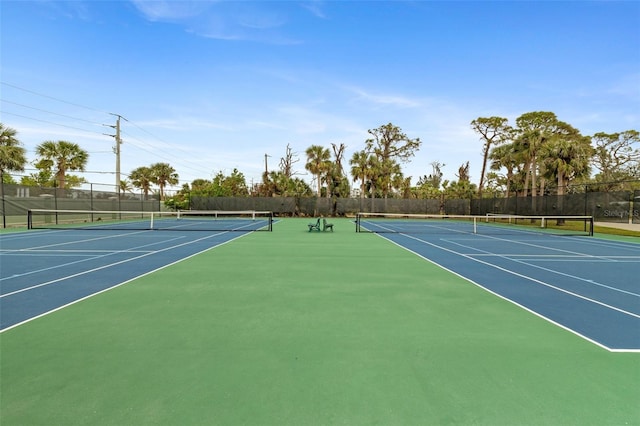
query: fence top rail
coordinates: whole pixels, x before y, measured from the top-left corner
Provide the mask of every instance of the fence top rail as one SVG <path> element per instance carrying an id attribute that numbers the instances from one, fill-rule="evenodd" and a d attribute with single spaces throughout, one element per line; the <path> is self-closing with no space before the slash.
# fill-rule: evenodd
<path id="1" fill-rule="evenodd" d="M 357 216 L 362 217 L 377 218 L 375 217 L 386 218 L 414 218 L 418 219 L 425 218 L 431 218 L 436 219 L 440 218 L 445 219 L 450 218 L 471 219 L 505 218 L 522 219 L 548 219 L 552 220 L 557 219 L 567 219 L 586 220 L 593 219 L 593 215 L 525 215 L 488 213 L 484 215 L 470 215 L 448 214 L 423 214 L 370 212 L 358 212 Z"/>
<path id="2" fill-rule="evenodd" d="M 87 209 L 89 210 L 75 209 L 28 209 L 27 212 L 40 213 L 92 213 L 115 214 L 141 214 L 162 213 L 159 211 L 150 211 L 138 210 L 134 211 L 118 210 L 95 210 Z"/>
<path id="3" fill-rule="evenodd" d="M 594 217 L 591 215 L 528 215 L 506 214 L 492 213 L 488 213 L 484 215 L 475 215 L 475 217 L 480 218 L 503 218 L 526 219 L 538 219 L 542 218 L 547 219 L 591 219 Z"/>
<path id="4" fill-rule="evenodd" d="M 178 210 L 178 212 L 185 214 L 213 214 L 217 213 L 226 214 L 259 214 L 264 215 L 272 213 L 271 211 L 247 210 L 225 210 L 217 209 L 215 210 Z"/>
<path id="5" fill-rule="evenodd" d="M 240 215 L 270 215 L 272 211 L 242 210 L 235 211 L 223 210 L 190 210 L 168 211 L 151 211 L 137 210 L 133 211 L 121 210 L 108 210 L 76 209 L 28 209 L 28 212 L 39 213 L 48 213 L 53 214 L 58 213 L 71 214 L 75 213 L 80 214 L 98 213 L 105 214 L 153 214 L 158 216 L 167 215 L 210 215 L 214 214 L 225 215 L 231 215 L 235 214 Z"/>

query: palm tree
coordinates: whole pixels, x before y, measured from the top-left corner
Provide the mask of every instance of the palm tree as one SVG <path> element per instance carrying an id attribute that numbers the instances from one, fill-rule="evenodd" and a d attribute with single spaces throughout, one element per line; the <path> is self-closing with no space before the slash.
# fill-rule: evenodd
<path id="1" fill-rule="evenodd" d="M 155 163 L 150 167 L 153 178 L 153 182 L 159 186 L 160 200 L 164 200 L 164 189 L 166 185 L 174 185 L 178 184 L 178 175 L 173 167 L 166 163 Z"/>
<path id="2" fill-rule="evenodd" d="M 518 155 L 515 151 L 514 144 L 507 144 L 494 147 L 491 151 L 489 158 L 491 160 L 490 169 L 496 171 L 505 168 L 506 170 L 506 190 L 505 197 L 507 198 L 510 196 L 511 190 L 515 188 L 514 177 L 516 173 L 516 170 L 521 164 L 518 159 Z"/>
<path id="3" fill-rule="evenodd" d="M 131 182 L 125 179 L 121 179 L 120 182 L 119 190 L 120 196 L 121 197 L 128 192 L 132 193 L 133 185 L 132 187 Z"/>
<path id="4" fill-rule="evenodd" d="M 36 147 L 36 154 L 49 163 L 51 167 L 55 169 L 55 177 L 58 188 L 65 188 L 66 172 L 70 170 L 75 170 L 84 171 L 87 163 L 89 155 L 87 151 L 81 149 L 79 145 L 71 142 L 61 140 L 59 141 L 46 141 Z"/>
<path id="5" fill-rule="evenodd" d="M 538 152 L 550 137 L 558 123 L 556 115 L 552 112 L 538 111 L 523 114 L 516 119 L 516 123 L 518 127 L 519 138 L 515 142 L 519 152 L 522 154 L 526 165 L 525 169 L 529 172 L 526 176 L 525 182 L 524 195 L 526 198 L 530 179 L 531 181 L 531 193 L 532 197 L 536 197 L 537 193 L 537 182 L 536 182 L 538 163 Z"/>
<path id="6" fill-rule="evenodd" d="M 557 178 L 557 190 L 558 200 L 557 205 L 559 214 L 563 214 L 563 204 L 565 189 L 571 179 L 580 177 L 589 176 L 591 170 L 590 165 L 590 160 L 594 151 L 591 145 L 590 138 L 581 136 L 576 130 L 574 134 L 568 135 L 557 136 L 551 139 L 543 148 L 540 153 L 543 156 L 545 177 L 552 179 Z M 557 224 L 564 224 L 564 219 L 558 219 Z"/>
<path id="7" fill-rule="evenodd" d="M 328 149 L 318 145 L 312 145 L 306 150 L 307 162 L 305 165 L 305 169 L 316 176 L 318 188 L 318 197 L 321 197 L 322 179 L 323 174 L 327 172 L 330 161 L 330 152 Z"/>
<path id="8" fill-rule="evenodd" d="M 383 185 L 382 170 L 382 166 L 376 155 L 367 153 L 367 152 L 363 150 L 355 153 L 350 160 L 351 168 L 351 172 L 354 182 L 360 178 L 361 184 L 361 198 L 365 198 L 366 188 L 367 181 L 369 184 L 369 190 L 371 198 L 375 198 L 375 193 L 379 183 L 380 187 Z"/>
<path id="9" fill-rule="evenodd" d="M 383 173 L 380 174 L 381 189 L 382 189 L 384 198 L 388 198 L 389 194 L 393 192 L 394 189 L 400 189 L 404 178 L 400 164 L 392 159 L 388 159 L 381 162 Z"/>
<path id="10" fill-rule="evenodd" d="M 0 175 L 4 175 L 5 172 L 10 171 L 24 171 L 24 166 L 27 162 L 26 155 L 26 150 L 21 146 L 21 142 L 16 137 L 17 131 L 11 128 L 6 127 L 0 122 Z"/>
<path id="11" fill-rule="evenodd" d="M 154 177 L 150 167 L 139 167 L 133 170 L 129 175 L 132 185 L 142 190 L 145 198 L 146 199 L 151 189 L 151 186 L 154 181 Z"/>
<path id="12" fill-rule="evenodd" d="M 556 179 L 558 188 L 557 194 L 560 196 L 564 195 L 566 187 L 572 179 L 587 176 L 591 173 L 590 161 L 594 151 L 588 137 L 583 137 L 578 133 L 573 135 L 555 137 L 547 143 L 541 151 L 541 155 L 545 164 L 546 177 L 552 179 Z"/>
<path id="13" fill-rule="evenodd" d="M 368 154 L 363 150 L 361 151 L 355 152 L 350 160 L 351 168 L 351 173 L 354 182 L 360 179 L 360 198 L 364 198 L 365 192 L 365 187 L 366 181 L 368 174 L 368 165 L 369 167 Z"/>

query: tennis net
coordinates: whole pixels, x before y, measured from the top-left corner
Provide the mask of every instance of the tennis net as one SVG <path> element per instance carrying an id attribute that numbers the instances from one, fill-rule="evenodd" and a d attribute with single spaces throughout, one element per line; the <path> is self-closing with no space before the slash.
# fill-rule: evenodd
<path id="1" fill-rule="evenodd" d="M 356 232 L 417 234 L 422 233 L 447 234 L 483 234 L 488 235 L 511 234 L 533 234 L 580 235 L 589 236 L 593 235 L 594 222 L 592 216 L 529 216 L 507 215 L 442 215 L 420 214 L 368 213 L 361 212 L 356 215 Z"/>
<path id="2" fill-rule="evenodd" d="M 109 211 L 87 210 L 59 210 L 33 209 L 28 211 L 27 223 L 29 229 L 89 229 L 120 230 L 152 230 L 197 231 L 272 231 L 273 215 L 270 211 L 180 211 L 173 212 L 147 211 Z"/>

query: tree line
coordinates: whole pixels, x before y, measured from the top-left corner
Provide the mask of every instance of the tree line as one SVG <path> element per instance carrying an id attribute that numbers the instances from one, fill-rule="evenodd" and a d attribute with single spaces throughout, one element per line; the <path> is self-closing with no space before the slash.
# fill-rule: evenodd
<path id="1" fill-rule="evenodd" d="M 515 127 L 511 126 L 506 118 L 500 117 L 479 118 L 471 122 L 471 126 L 480 136 L 482 142 L 483 166 L 477 191 L 480 196 L 485 189 L 502 191 L 505 195 L 535 196 L 545 193 L 547 185 L 555 187 L 557 195 L 563 195 L 570 184 L 593 184 L 606 191 L 613 190 L 620 182 L 640 180 L 640 133 L 634 129 L 616 133 L 598 132 L 592 136 L 583 136 L 580 131 L 569 124 L 560 120 L 551 112 L 528 112 L 515 119 Z"/>
<path id="2" fill-rule="evenodd" d="M 26 176 L 22 176 L 19 183 L 23 185 L 69 189 L 88 183 L 85 178 L 68 173 L 72 171 L 85 171 L 90 154 L 76 143 L 63 140 L 54 141 L 48 140 L 36 146 L 35 151 L 37 158 L 31 163 L 37 171 Z M 129 172 L 129 179 L 124 179 L 120 181 L 119 193 L 126 194 L 136 188 L 140 189 L 146 197 L 152 190 L 153 185 L 157 186 L 160 199 L 164 199 L 164 191 L 167 186 L 178 184 L 178 175 L 175 170 L 170 164 L 160 162 L 145 166 L 139 167 Z M 9 172 L 24 172 L 25 166 L 29 163 L 26 156 L 26 151 L 17 137 L 17 131 L 0 123 L 0 171 L 4 183 L 16 183 Z"/>
<path id="3" fill-rule="evenodd" d="M 597 184 L 601 190 L 614 191 L 621 181 L 640 181 L 640 133 L 636 130 L 608 133 L 600 132 L 590 136 L 583 136 L 578 129 L 558 119 L 554 112 L 538 111 L 525 113 L 518 117 L 512 126 L 505 117 L 480 117 L 471 121 L 470 126 L 478 135 L 481 143 L 482 169 L 478 184 L 471 183 L 469 160 L 458 166 L 457 180 L 444 180 L 442 168 L 446 165 L 437 161 L 430 163 L 430 173 L 419 177 L 415 186 L 411 181 L 412 177 L 403 175 L 402 165 L 410 161 L 422 145 L 421 139 L 408 137 L 401 128 L 391 123 L 369 130 L 363 148 L 355 152 L 348 161 L 344 156 L 346 145 L 333 143 L 328 147 L 313 144 L 305 150 L 306 161 L 303 168 L 313 176 L 314 188 L 297 176 L 295 165 L 300 160 L 288 144 L 277 169 L 270 171 L 265 167 L 261 181 L 249 186 L 242 172 L 234 169 L 229 176 L 219 172 L 211 179 L 197 179 L 182 186 L 166 203 L 184 209 L 192 196 L 277 196 L 316 197 L 409 198 L 467 198 L 486 196 L 535 196 L 547 193 L 552 189 L 561 196 L 571 184 Z M 88 153 L 77 144 L 66 141 L 46 141 L 36 147 L 37 159 L 32 162 L 38 172 L 22 177 L 20 184 L 70 188 L 86 183 L 84 178 L 69 174 L 68 171 L 84 171 L 88 160 Z M 121 180 L 119 191 L 124 194 L 138 187 L 146 196 L 156 188 L 161 200 L 165 198 L 165 188 L 179 183 L 179 176 L 169 163 L 156 163 L 131 170 L 127 179 Z M 26 152 L 17 138 L 17 131 L 0 124 L 0 171 L 5 182 L 11 182 L 10 172 L 23 171 L 27 163 Z"/>

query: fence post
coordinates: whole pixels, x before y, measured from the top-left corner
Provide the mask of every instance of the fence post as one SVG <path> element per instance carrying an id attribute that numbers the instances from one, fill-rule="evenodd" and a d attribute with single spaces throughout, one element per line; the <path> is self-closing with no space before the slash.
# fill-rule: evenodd
<path id="1" fill-rule="evenodd" d="M 633 211 L 631 212 L 635 214 L 632 215 L 632 223 L 640 223 L 640 212 L 639 214 L 640 206 L 640 189 L 636 189 L 638 190 L 634 190 L 633 195 L 632 205 Z"/>
<path id="2" fill-rule="evenodd" d="M 6 216 L 5 203 L 4 182 L 4 173 L 1 169 L 0 172 L 0 196 L 2 200 L 2 210 L 3 224 L 3 228 L 6 228 Z"/>

